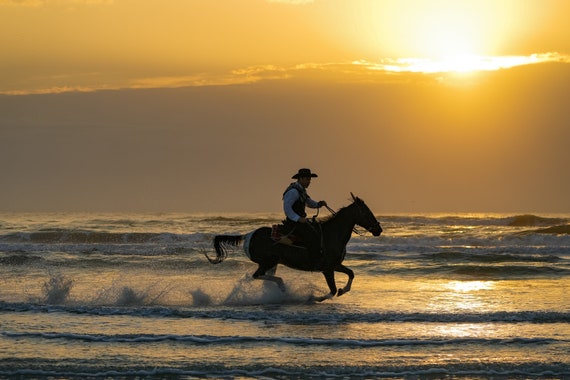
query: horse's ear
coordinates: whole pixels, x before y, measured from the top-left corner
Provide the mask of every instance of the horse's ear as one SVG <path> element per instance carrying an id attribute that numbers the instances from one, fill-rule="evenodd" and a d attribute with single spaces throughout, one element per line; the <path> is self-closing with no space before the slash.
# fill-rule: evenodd
<path id="1" fill-rule="evenodd" d="M 356 196 L 351 192 L 352 193 L 350 193 L 354 202 L 363 202 L 360 198 Z"/>

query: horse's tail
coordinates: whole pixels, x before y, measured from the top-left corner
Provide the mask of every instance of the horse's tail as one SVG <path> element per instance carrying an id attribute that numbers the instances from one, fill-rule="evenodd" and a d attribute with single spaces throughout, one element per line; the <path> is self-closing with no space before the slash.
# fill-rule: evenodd
<path id="1" fill-rule="evenodd" d="M 205 255 L 210 262 L 210 263 L 215 264 L 221 263 L 227 256 L 229 247 L 236 247 L 240 245 L 244 238 L 244 236 L 240 235 L 217 235 L 214 239 L 214 246 L 216 253 L 216 258 L 210 258 L 206 252 Z"/>

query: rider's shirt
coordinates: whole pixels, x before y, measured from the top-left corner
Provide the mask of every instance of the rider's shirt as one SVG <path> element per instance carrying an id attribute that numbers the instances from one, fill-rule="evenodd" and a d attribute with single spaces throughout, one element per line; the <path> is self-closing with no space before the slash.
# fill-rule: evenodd
<path id="1" fill-rule="evenodd" d="M 297 222 L 302 217 L 306 217 L 305 206 L 312 208 L 318 208 L 318 202 L 314 201 L 307 193 L 305 188 L 297 182 L 294 182 L 286 189 L 283 195 L 283 203 L 284 211 L 288 219 Z"/>

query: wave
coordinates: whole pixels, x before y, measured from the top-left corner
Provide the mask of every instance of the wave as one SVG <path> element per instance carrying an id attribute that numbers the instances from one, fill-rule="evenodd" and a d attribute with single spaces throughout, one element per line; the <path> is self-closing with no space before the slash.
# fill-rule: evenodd
<path id="1" fill-rule="evenodd" d="M 208 236 L 203 234 L 191 234 L 187 235 L 170 233 L 144 233 L 140 232 L 126 233 L 117 233 L 86 231 L 67 230 L 63 229 L 59 230 L 41 231 L 28 233 L 22 232 L 0 236 L 0 241 L 13 243 L 26 242 L 30 243 L 63 244 L 67 243 L 84 244 L 133 244 L 156 243 L 162 243 L 188 241 L 193 241 Z"/>
<path id="2" fill-rule="evenodd" d="M 268 311 L 245 307 L 240 308 L 232 307 L 192 307 L 140 306 L 135 307 L 117 306 L 61 305 L 49 305 L 26 302 L 19 302 L 15 303 L 0 301 L 0 312 L 31 313 L 50 313 L 55 312 L 73 314 L 99 316 L 127 316 L 147 318 L 204 319 L 213 319 L 227 321 L 242 321 L 285 324 L 320 325 L 337 325 L 355 323 L 417 322 L 434 323 L 536 323 L 544 324 L 557 323 L 570 323 L 570 312 L 542 311 L 524 311 L 510 312 L 506 311 L 490 312 L 427 313 L 419 312 L 337 312 L 333 313 L 310 310 L 306 312 L 279 310 Z"/>
<path id="3" fill-rule="evenodd" d="M 444 262 L 440 259 L 433 263 L 429 263 L 425 265 L 419 265 L 412 263 L 406 266 L 400 265 L 375 265 L 365 267 L 361 264 L 358 270 L 365 270 L 372 275 L 395 275 L 405 277 L 410 276 L 414 277 L 423 276 L 435 278 L 478 279 L 492 280 L 539 278 L 556 278 L 570 276 L 570 268 L 564 266 L 546 265 L 541 265 L 540 262 L 533 266 L 532 262 L 527 265 L 501 265 L 501 262 L 485 264 L 454 262 Z"/>
<path id="4" fill-rule="evenodd" d="M 457 262 L 471 262 L 494 263 L 519 262 L 554 263 L 563 260 L 559 257 L 551 254 L 535 255 L 527 255 L 498 253 L 474 254 L 467 252 L 449 251 L 451 252 L 442 252 L 425 255 L 424 258 L 436 261 Z"/>
<path id="5" fill-rule="evenodd" d="M 570 225 L 559 225 L 557 226 L 549 227 L 536 230 L 535 233 L 544 234 L 570 234 Z"/>
<path id="6" fill-rule="evenodd" d="M 558 225 L 547 227 L 541 228 L 522 231 L 514 233 L 515 236 L 523 237 L 537 235 L 542 235 L 561 236 L 570 235 L 570 224 L 564 224 L 562 225 Z"/>
<path id="7" fill-rule="evenodd" d="M 354 236 L 348 244 L 356 250 L 377 252 L 388 249 L 392 246 L 414 249 L 426 249 L 430 247 L 456 245 L 490 247 L 500 246 L 517 247 L 524 249 L 528 247 L 551 246 L 555 248 L 568 245 L 566 235 L 570 235 L 570 224 L 563 224 L 567 219 L 544 218 L 529 215 L 502 218 L 454 216 L 450 217 L 389 217 L 384 234 L 380 239 L 372 239 L 367 236 Z M 62 228 L 57 226 L 29 231 L 4 230 L 0 237 L 0 251 L 4 249 L 12 252 L 16 249 L 30 250 L 31 248 L 49 250 L 50 245 L 109 245 L 152 245 L 185 244 L 190 247 L 194 244 L 210 244 L 214 234 L 229 232 L 238 233 L 252 230 L 260 223 L 267 224 L 270 220 L 252 216 L 238 217 L 210 217 L 190 221 L 188 225 L 168 226 L 165 221 L 156 220 L 138 221 L 138 226 L 130 229 L 123 226 L 117 230 L 108 225 L 109 221 L 99 220 L 95 226 L 86 221 L 81 228 Z M 514 229 L 492 228 L 477 228 L 491 225 L 507 226 L 512 225 L 544 225 L 545 227 L 523 231 L 518 228 Z M 166 230 L 154 232 L 153 222 L 162 226 Z M 118 223 L 136 223 L 135 219 L 114 221 Z M 520 240 L 532 238 L 531 242 Z M 102 227 L 109 231 L 101 231 Z M 94 229 L 84 229 L 90 226 Z"/>
<path id="8" fill-rule="evenodd" d="M 530 344 L 534 345 L 555 344 L 560 341 L 550 338 L 509 338 L 505 339 L 495 338 L 465 338 L 443 339 L 341 339 L 334 339 L 291 337 L 243 336 L 182 335 L 138 334 L 120 334 L 114 335 L 92 334 L 54 333 L 26 332 L 0 332 L 2 336 L 13 339 L 37 339 L 113 343 L 141 343 L 180 342 L 200 345 L 237 344 L 257 343 L 262 344 L 287 344 L 307 346 L 363 347 L 404 346 L 462 345 L 466 344 L 491 345 L 506 345 L 510 344 L 523 345 Z"/>
<path id="9" fill-rule="evenodd" d="M 225 216 L 206 216 L 201 219 L 201 221 L 206 222 L 229 222 L 233 224 L 237 223 L 238 224 L 242 223 L 245 224 L 273 224 L 278 222 L 284 217 L 279 217 L 273 214 L 269 215 L 261 215 L 251 214 L 249 215 Z"/>
<path id="10" fill-rule="evenodd" d="M 4 263 L 14 265 L 25 264 L 39 260 L 40 257 L 48 261 L 59 260 L 58 255 L 64 252 L 73 255 L 65 258 L 61 263 L 69 263 L 72 257 L 87 262 L 92 255 L 122 255 L 126 260 L 129 256 L 133 257 L 181 254 L 185 256 L 189 253 L 201 252 L 207 249 L 212 249 L 212 235 L 203 233 L 180 234 L 176 233 L 138 233 L 102 232 L 65 230 L 55 231 L 19 232 L 0 236 L 0 260 Z"/>
<path id="11" fill-rule="evenodd" d="M 391 225 L 429 226 L 433 225 L 466 226 L 505 226 L 514 227 L 537 226 L 544 226 L 569 223 L 569 217 L 545 217 L 532 214 L 524 214 L 509 216 L 499 215 L 493 214 L 489 215 L 481 214 L 467 214 L 463 215 L 407 215 L 385 216 L 377 216 L 381 223 L 385 223 L 388 228 Z"/>
<path id="12" fill-rule="evenodd" d="M 558 224 L 566 222 L 568 220 L 565 218 L 552 218 L 542 217 L 530 214 L 526 214 L 522 215 L 519 215 L 507 218 L 507 226 L 539 226 Z"/>
<path id="13" fill-rule="evenodd" d="M 539 362 L 463 363 L 448 363 L 439 365 L 419 363 L 415 365 L 387 365 L 380 363 L 373 365 L 335 365 L 317 364 L 313 366 L 257 364 L 225 365 L 221 363 L 202 363 L 171 365 L 173 366 L 114 365 L 93 359 L 89 361 L 67 360 L 63 363 L 41 358 L 32 360 L 9 359 L 0 368 L 0 376 L 11 378 L 93 378 L 117 378 L 122 379 L 145 378 L 205 378 L 300 379 L 322 379 L 421 378 L 511 378 L 515 379 L 534 378 L 565 378 L 570 375 L 570 365 L 562 362 L 548 363 Z"/>
<path id="14" fill-rule="evenodd" d="M 508 279 L 531 277 L 538 277 L 544 276 L 550 278 L 558 276 L 570 276 L 570 270 L 547 266 L 521 266 L 514 265 L 500 266 L 478 265 L 450 265 L 437 268 L 433 268 L 436 273 L 446 272 L 458 275 L 462 275 L 479 278 Z"/>
<path id="15" fill-rule="evenodd" d="M 40 262 L 42 258 L 34 255 L 26 254 L 14 254 L 4 257 L 0 257 L 0 264 L 5 265 L 20 266 L 34 264 Z"/>

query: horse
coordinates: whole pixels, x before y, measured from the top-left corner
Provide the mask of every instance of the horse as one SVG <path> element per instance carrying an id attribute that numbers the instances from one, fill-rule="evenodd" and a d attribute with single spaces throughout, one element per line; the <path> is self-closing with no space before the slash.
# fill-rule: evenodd
<path id="1" fill-rule="evenodd" d="M 245 252 L 250 260 L 258 264 L 258 269 L 253 273 L 253 278 L 275 282 L 282 291 L 286 291 L 283 279 L 275 275 L 277 265 L 281 264 L 294 269 L 305 271 L 322 272 L 324 276 L 330 291 L 327 295 L 315 299 L 322 301 L 347 293 L 351 288 L 354 277 L 354 272 L 342 264 L 346 254 L 346 246 L 356 225 L 360 226 L 377 238 L 382 232 L 382 227 L 365 202 L 351 193 L 353 203 L 341 209 L 335 213 L 332 209 L 330 216 L 321 221 L 312 223 L 313 228 L 320 235 L 321 245 L 321 252 L 311 252 L 303 247 L 278 243 L 271 237 L 272 231 L 271 227 L 261 227 L 245 235 L 218 235 L 214 237 L 214 247 L 217 255 L 214 259 L 205 254 L 208 260 L 213 264 L 219 264 L 226 258 L 230 247 L 236 247 L 242 244 Z M 348 277 L 348 281 L 344 287 L 337 290 L 334 274 L 335 271 L 345 273 Z"/>

